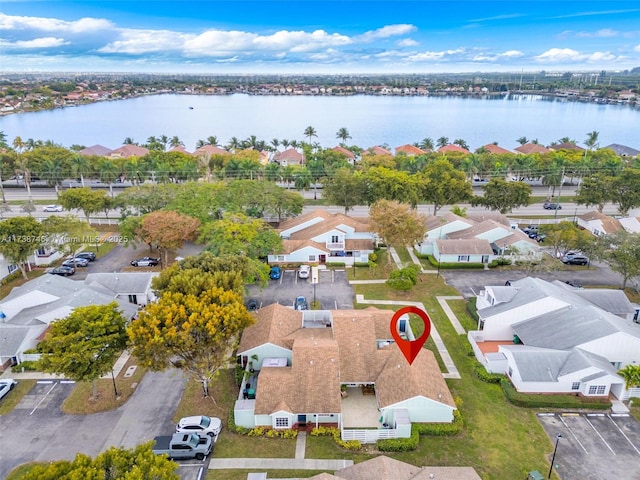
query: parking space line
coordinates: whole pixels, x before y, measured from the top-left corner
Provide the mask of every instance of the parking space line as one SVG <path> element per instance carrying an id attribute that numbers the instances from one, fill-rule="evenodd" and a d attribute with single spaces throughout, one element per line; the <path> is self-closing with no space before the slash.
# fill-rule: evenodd
<path id="1" fill-rule="evenodd" d="M 57 382 L 55 382 L 43 397 L 36 405 L 30 413 L 29 415 L 32 415 L 37 409 L 40 405 L 57 385 Z"/>
<path id="2" fill-rule="evenodd" d="M 624 432 L 609 415 L 609 418 L 618 430 L 631 445 L 634 450 L 640 455 L 640 451 L 631 441 Z"/>
<path id="3" fill-rule="evenodd" d="M 611 447 L 606 441 L 604 438 L 598 431 L 595 427 L 589 420 L 586 416 L 585 419 L 590 426 L 591 426 L 594 431 L 603 442 L 614 455 L 617 455 L 613 449 Z"/>
<path id="4" fill-rule="evenodd" d="M 573 431 L 566 423 L 563 418 L 564 414 L 563 414 L 559 416 L 559 418 L 563 424 L 572 435 L 576 441 L 587 455 L 590 453 L 587 450 L 577 437 Z"/>

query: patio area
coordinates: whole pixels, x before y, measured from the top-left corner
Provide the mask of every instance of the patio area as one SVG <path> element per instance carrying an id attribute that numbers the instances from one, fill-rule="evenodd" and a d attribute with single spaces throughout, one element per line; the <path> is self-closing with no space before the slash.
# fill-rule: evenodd
<path id="1" fill-rule="evenodd" d="M 342 416 L 342 424 L 343 428 L 381 428 L 380 418 L 381 414 L 378 409 L 376 395 L 363 395 L 362 391 L 360 387 L 350 387 L 346 389 L 347 396 L 341 400 Z"/>

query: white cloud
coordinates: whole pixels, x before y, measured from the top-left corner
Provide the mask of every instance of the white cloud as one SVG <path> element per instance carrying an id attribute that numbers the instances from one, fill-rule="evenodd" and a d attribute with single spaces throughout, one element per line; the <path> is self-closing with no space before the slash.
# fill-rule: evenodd
<path id="1" fill-rule="evenodd" d="M 399 41 L 395 43 L 400 47 L 410 47 L 419 45 L 419 42 L 416 41 L 410 38 L 406 38 L 406 39 L 399 40 Z"/>
<path id="2" fill-rule="evenodd" d="M 27 49 L 31 49 L 50 48 L 57 47 L 62 45 L 69 44 L 65 40 L 61 38 L 49 37 L 43 37 L 35 39 L 31 40 L 23 41 L 8 42 L 0 41 L 0 45 L 4 48 Z"/>
<path id="3" fill-rule="evenodd" d="M 619 36 L 620 32 L 608 28 L 606 29 L 601 29 L 594 32 L 577 32 L 575 36 L 582 38 L 609 38 Z"/>
<path id="4" fill-rule="evenodd" d="M 188 36 L 183 34 L 166 30 L 145 30 L 123 29 L 120 32 L 120 39 L 110 43 L 98 49 L 98 52 L 105 53 L 143 54 L 143 53 L 181 50 Z"/>
<path id="5" fill-rule="evenodd" d="M 407 59 L 414 61 L 431 61 L 444 59 L 444 58 L 456 55 L 460 55 L 466 52 L 466 48 L 457 48 L 459 49 L 441 51 L 437 52 L 433 51 L 428 51 L 411 55 Z"/>
<path id="6" fill-rule="evenodd" d="M 394 36 L 405 35 L 418 29 L 414 25 L 408 24 L 396 24 L 394 25 L 388 25 L 375 30 L 368 31 L 361 35 L 359 35 L 353 38 L 354 41 L 363 42 L 369 42 L 378 39 L 386 38 Z"/>
<path id="7" fill-rule="evenodd" d="M 638 45 L 635 47 L 634 46 L 634 51 L 639 52 L 640 52 L 640 44 Z"/>
<path id="8" fill-rule="evenodd" d="M 542 63 L 585 63 L 610 62 L 621 58 L 609 52 L 604 52 L 582 53 L 572 49 L 566 48 L 552 48 L 535 57 L 535 60 Z"/>
<path id="9" fill-rule="evenodd" d="M 112 23 L 105 19 L 98 19 L 89 17 L 70 22 L 52 18 L 17 16 L 12 16 L 0 13 L 0 30 L 38 30 L 48 32 L 64 32 L 75 33 L 94 32 L 98 30 L 110 29 L 114 27 Z"/>

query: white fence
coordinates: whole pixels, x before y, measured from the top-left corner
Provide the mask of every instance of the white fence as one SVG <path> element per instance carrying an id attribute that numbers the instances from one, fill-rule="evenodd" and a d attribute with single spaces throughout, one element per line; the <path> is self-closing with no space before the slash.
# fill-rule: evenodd
<path id="1" fill-rule="evenodd" d="M 358 440 L 364 444 L 369 444 L 374 443 L 378 440 L 385 439 L 396 438 L 397 434 L 395 429 L 343 429 L 341 432 L 341 437 L 343 441 Z"/>
<path id="2" fill-rule="evenodd" d="M 630 388 L 623 393 L 623 397 L 621 400 L 625 401 L 628 400 L 633 397 L 637 397 L 640 398 L 640 388 Z"/>

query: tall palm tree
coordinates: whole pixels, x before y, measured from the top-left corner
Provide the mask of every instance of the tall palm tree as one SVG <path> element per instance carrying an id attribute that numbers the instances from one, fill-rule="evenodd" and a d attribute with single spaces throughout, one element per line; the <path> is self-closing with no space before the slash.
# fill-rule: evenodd
<path id="1" fill-rule="evenodd" d="M 104 158 L 99 161 L 97 166 L 99 172 L 100 180 L 105 183 L 108 183 L 111 197 L 113 197 L 113 186 L 112 184 L 118 176 L 119 172 L 115 164 L 109 159 Z"/>
<path id="2" fill-rule="evenodd" d="M 217 136 L 212 135 L 212 136 L 207 137 L 206 142 L 205 144 L 208 145 L 215 146 L 219 146 L 219 142 Z"/>
<path id="3" fill-rule="evenodd" d="M 284 139 L 281 141 L 281 145 L 286 149 L 290 146 L 290 141 L 288 139 Z"/>
<path id="4" fill-rule="evenodd" d="M 273 138 L 271 141 L 271 145 L 277 150 L 280 144 L 280 142 L 277 138 Z"/>
<path id="5" fill-rule="evenodd" d="M 426 137 L 419 143 L 418 147 L 422 149 L 423 150 L 433 150 L 434 148 L 434 143 L 432 139 L 428 137 Z"/>
<path id="6" fill-rule="evenodd" d="M 598 142 L 599 132 L 595 131 L 591 132 L 587 134 L 587 140 L 583 143 L 587 146 L 588 150 L 592 150 L 598 146 Z"/>
<path id="7" fill-rule="evenodd" d="M 457 139 L 453 141 L 453 144 L 458 146 L 467 150 L 469 149 L 469 147 L 467 143 L 464 139 Z"/>
<path id="8" fill-rule="evenodd" d="M 165 151 L 167 150 L 167 145 L 169 144 L 170 140 L 166 135 L 162 135 L 156 140 L 163 146 L 162 150 Z"/>
<path id="9" fill-rule="evenodd" d="M 341 127 L 337 132 L 335 137 L 341 140 L 342 140 L 342 144 L 345 144 L 347 140 L 352 138 L 347 128 L 345 127 Z"/>
<path id="10" fill-rule="evenodd" d="M 174 136 L 170 139 L 169 144 L 172 148 L 176 148 L 180 146 L 184 146 L 184 143 L 180 140 L 178 136 Z"/>
<path id="11" fill-rule="evenodd" d="M 22 174 L 25 185 L 28 195 L 28 202 L 31 202 L 32 200 L 30 184 L 31 180 L 31 171 L 30 171 L 28 159 L 24 157 L 24 152 L 27 148 L 27 143 L 22 140 L 20 136 L 16 136 L 13 141 L 13 146 L 16 151 L 17 155 L 16 160 L 16 174 Z"/>
<path id="12" fill-rule="evenodd" d="M 123 142 L 123 145 L 134 145 L 136 144 L 133 139 L 132 137 L 126 137 Z"/>
<path id="13" fill-rule="evenodd" d="M 448 137 L 442 136 L 437 141 L 437 146 L 440 148 L 445 146 L 449 144 L 449 140 Z"/>
<path id="14" fill-rule="evenodd" d="M 233 136 L 229 141 L 226 147 L 226 149 L 233 152 L 239 149 L 241 144 L 240 140 L 237 137 Z"/>
<path id="15" fill-rule="evenodd" d="M 90 172 L 90 164 L 87 158 L 84 156 L 76 154 L 71 159 L 71 169 L 73 174 L 80 177 L 82 187 L 85 187 L 84 179 L 84 175 Z"/>
<path id="16" fill-rule="evenodd" d="M 309 143 L 311 143 L 311 139 L 314 137 L 317 137 L 317 133 L 314 127 L 310 126 L 308 126 L 304 131 L 304 136 L 308 138 Z"/>
<path id="17" fill-rule="evenodd" d="M 41 175 L 47 182 L 48 186 L 54 186 L 57 196 L 59 193 L 59 185 L 62 178 L 62 163 L 60 159 L 47 159 L 42 163 L 41 168 Z"/>
<path id="18" fill-rule="evenodd" d="M 309 171 L 305 166 L 295 173 L 294 178 L 294 184 L 296 189 L 301 190 L 307 190 L 310 188 L 312 179 L 311 173 Z"/>
<path id="19" fill-rule="evenodd" d="M 520 145 L 524 145 L 528 143 L 528 140 L 526 136 L 522 136 L 516 140 Z"/>

